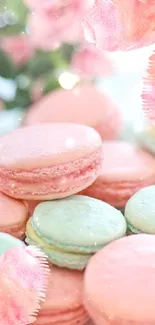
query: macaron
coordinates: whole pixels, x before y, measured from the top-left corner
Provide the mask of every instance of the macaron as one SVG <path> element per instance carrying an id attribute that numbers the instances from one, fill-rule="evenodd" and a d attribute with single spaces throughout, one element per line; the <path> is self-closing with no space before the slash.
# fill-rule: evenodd
<path id="1" fill-rule="evenodd" d="M 45 96 L 38 102 L 29 108 L 26 114 L 24 121 L 24 125 L 34 125 L 42 123 L 61 123 L 59 122 L 67 123 L 69 122 L 78 124 L 87 125 L 92 127 L 96 129 L 103 139 L 115 139 L 120 135 L 122 127 L 122 118 L 120 112 L 115 103 L 106 95 L 102 93 L 93 85 L 82 85 L 70 90 L 59 89 Z"/>
<path id="2" fill-rule="evenodd" d="M 46 298 L 46 301 L 42 303 L 40 312 L 36 321 L 34 325 L 77 325 L 82 325 L 86 323 L 89 317 L 85 310 L 83 306 L 83 273 L 76 271 L 72 271 L 65 269 L 61 269 L 51 265 L 50 275 L 49 276 L 49 281 Z"/>
<path id="3" fill-rule="evenodd" d="M 141 129 L 137 131 L 137 137 L 138 141 L 143 148 L 147 150 L 152 154 L 155 155 L 155 127 L 153 126 L 148 126 L 144 125 Z"/>
<path id="4" fill-rule="evenodd" d="M 96 198 L 104 201 L 118 208 L 124 208 L 126 203 L 133 194 L 143 187 L 151 185 L 155 183 L 155 160 L 153 156 L 148 153 L 132 144 L 124 141 L 105 141 L 102 146 L 103 152 L 103 157 L 102 161 L 100 174 L 96 181 L 90 186 L 84 190 L 81 194 Z"/>
<path id="5" fill-rule="evenodd" d="M 137 233 L 142 233 L 155 234 L 155 185 L 154 185 L 142 189 L 135 193 L 129 200 L 126 205 L 125 210 L 125 216 L 127 223 L 128 227 L 127 229 L 128 233 L 139 234 Z"/>
<path id="6" fill-rule="evenodd" d="M 0 232 L 5 232 L 10 234 L 20 239 L 24 239 L 25 237 L 25 233 L 26 225 L 28 218 L 28 210 L 26 205 L 21 201 L 12 198 L 2 193 L 0 193 Z"/>
<path id="7" fill-rule="evenodd" d="M 86 308 L 96 325 L 100 325 L 117 324 L 121 325 L 128 324 L 154 324 L 155 320 L 154 306 L 155 296 L 155 265 L 154 261 L 155 251 L 155 236 L 142 234 L 124 237 L 109 244 L 99 252 L 93 256 L 88 265 L 85 273 L 84 282 L 84 303 Z"/>
<path id="8" fill-rule="evenodd" d="M 98 133 L 92 128 L 86 126 L 71 124 L 55 124 L 47 124 L 18 129 L 5 135 L 0 138 L 0 190 L 4 193 L 12 197 L 27 200 L 42 200 L 63 198 L 76 193 L 93 183 L 99 174 L 101 155 L 101 139 Z"/>
<path id="9" fill-rule="evenodd" d="M 0 232 L 0 255 L 1 255 L 9 249 L 16 248 L 16 247 L 25 246 L 24 242 L 23 242 L 17 238 L 14 237 L 9 234 Z"/>
<path id="10" fill-rule="evenodd" d="M 26 235 L 26 242 L 29 244 L 35 244 L 43 249 L 47 256 L 50 262 L 61 267 L 80 270 L 84 269 L 92 255 L 110 242 L 125 235 L 126 231 L 126 222 L 124 217 L 121 212 L 104 202 L 84 196 L 76 195 L 65 199 L 53 201 L 47 201 L 39 204 L 35 209 L 32 217 L 27 224 Z"/>

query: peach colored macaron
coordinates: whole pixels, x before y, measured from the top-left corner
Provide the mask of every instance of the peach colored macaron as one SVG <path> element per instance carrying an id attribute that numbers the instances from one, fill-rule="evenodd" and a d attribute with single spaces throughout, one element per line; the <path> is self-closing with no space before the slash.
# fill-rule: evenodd
<path id="1" fill-rule="evenodd" d="M 53 122 L 60 123 L 60 122 L 67 123 L 69 122 L 78 124 L 87 125 L 92 127 L 96 129 L 103 139 L 115 139 L 120 134 L 122 126 L 122 119 L 119 110 L 110 98 L 106 95 L 100 92 L 95 86 L 91 85 L 83 85 L 75 88 L 71 90 L 66 90 L 60 89 L 53 92 L 49 94 L 44 97 L 38 102 L 31 107 L 30 107 L 25 116 L 24 125 L 34 125 L 36 124 Z"/>
<path id="2" fill-rule="evenodd" d="M 52 123 L 18 129 L 1 137 L 0 140 L 0 190 L 12 197 L 27 200 L 44 200 L 61 198 L 69 196 L 82 190 L 92 184 L 99 175 L 101 159 L 101 139 L 98 133 L 91 127 L 73 124 Z"/>
<path id="3" fill-rule="evenodd" d="M 105 141 L 102 146 L 103 152 L 103 157 L 100 175 L 94 183 L 89 187 L 82 192 L 83 195 L 90 196 L 104 201 L 116 207 L 123 208 L 131 196 L 140 189 L 146 186 L 151 185 L 155 183 L 155 158 L 148 153 L 130 143 L 122 141 Z"/>
<path id="4" fill-rule="evenodd" d="M 4 194 L 0 193 L 0 232 L 5 232 L 17 238 L 22 239 L 25 237 L 25 233 L 26 225 L 28 218 L 28 210 L 26 206 L 22 201 L 16 200 Z"/>
<path id="5" fill-rule="evenodd" d="M 84 285 L 84 299 L 85 305 L 96 325 L 106 325 L 151 324 L 155 324 L 154 300 L 155 302 L 155 264 L 154 260 L 155 254 L 155 235 L 149 235 L 141 234 L 139 235 L 132 235 L 113 242 L 108 245 L 95 255 L 91 259 L 86 270 Z"/>
<path id="6" fill-rule="evenodd" d="M 52 266 L 49 281 L 46 300 L 43 304 L 42 302 L 41 310 L 37 319 L 34 324 L 37 325 L 82 325 L 86 323 L 89 318 L 83 306 L 83 273 L 81 272 L 73 271 L 62 269 Z"/>

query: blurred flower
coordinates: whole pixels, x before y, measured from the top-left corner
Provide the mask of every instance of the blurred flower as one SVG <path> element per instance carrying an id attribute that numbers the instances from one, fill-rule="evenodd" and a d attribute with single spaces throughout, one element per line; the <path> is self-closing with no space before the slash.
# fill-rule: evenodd
<path id="1" fill-rule="evenodd" d="M 50 49 L 56 48 L 64 42 L 68 42 L 75 43 L 79 41 L 82 36 L 81 25 L 84 16 L 91 7 L 95 0 L 58 0 L 52 1 L 48 0 L 44 1 L 32 0 L 25 0 L 27 5 L 35 11 L 31 15 L 29 21 L 30 33 L 32 36 L 32 41 L 36 47 L 49 50 Z"/>
<path id="2" fill-rule="evenodd" d="M 17 35 L 15 36 L 10 36 L 3 39 L 1 46 L 4 51 L 10 56 L 13 61 L 17 66 L 21 66 L 25 64 L 33 55 L 34 53 L 34 49 L 31 44 L 30 41 L 29 37 L 25 35 Z"/>
<path id="3" fill-rule="evenodd" d="M 74 70 L 83 77 L 86 78 L 91 78 L 99 76 L 103 77 L 113 73 L 113 68 L 112 64 L 105 54 L 104 53 L 93 48 L 85 48 L 80 51 L 73 54 L 72 61 L 72 66 L 73 70 Z"/>
<path id="4" fill-rule="evenodd" d="M 35 11 L 42 11 L 42 10 L 47 12 L 52 11 L 58 14 L 58 16 L 63 14 L 67 10 L 72 10 L 76 12 L 76 14 L 81 15 L 85 14 L 86 11 L 94 4 L 95 0 L 25 0 L 25 4 L 31 9 Z"/>
<path id="5" fill-rule="evenodd" d="M 147 45 L 152 44 L 155 40 L 155 9 L 153 3 L 154 0 L 149 0 L 143 1 L 137 0 L 105 0 L 107 1 L 99 0 L 95 0 L 95 5 L 93 6 L 85 17 L 83 22 L 84 36 L 87 42 L 94 44 L 98 48 L 102 50 L 113 51 L 126 51 L 138 48 Z M 147 6 L 148 2 L 152 2 L 152 6 Z M 144 14 L 146 9 L 147 15 Z M 144 3 L 145 1 L 145 10 L 144 7 Z M 150 33 L 149 31 L 149 27 L 150 25 Z"/>
<path id="6" fill-rule="evenodd" d="M 28 24 L 29 24 L 31 43 L 32 41 L 34 48 L 39 48 L 43 50 L 51 50 L 56 49 L 63 43 L 75 43 L 79 41 L 82 36 L 82 32 L 80 28 L 79 22 L 74 19 L 71 23 L 72 24 L 72 28 L 70 28 L 70 24 L 68 23 L 71 19 L 69 11 L 64 18 L 63 16 L 62 19 L 56 19 L 54 16 L 53 20 L 50 15 L 43 12 L 38 12 L 40 13 L 33 14 L 30 16 Z"/>

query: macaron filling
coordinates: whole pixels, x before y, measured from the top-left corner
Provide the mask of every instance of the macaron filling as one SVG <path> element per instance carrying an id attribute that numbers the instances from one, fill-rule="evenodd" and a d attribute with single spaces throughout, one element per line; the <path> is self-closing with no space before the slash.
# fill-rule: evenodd
<path id="1" fill-rule="evenodd" d="M 39 196 L 40 195 L 46 195 L 49 193 L 61 193 L 69 191 L 71 189 L 80 187 L 79 189 L 85 184 L 93 182 L 96 178 L 98 174 L 100 166 L 100 148 L 95 151 L 88 156 L 79 159 L 62 165 L 54 166 L 50 166 L 45 168 L 29 170 L 13 169 L 14 170 L 1 168 L 0 171 L 0 176 L 1 182 L 0 187 L 3 191 L 3 192 L 11 195 L 13 191 L 13 193 L 21 196 L 27 194 Z"/>
<path id="2" fill-rule="evenodd" d="M 133 233 L 131 234 L 138 234 L 142 232 L 136 228 L 127 220 L 126 219 L 127 223 L 127 233 L 129 234 Z"/>

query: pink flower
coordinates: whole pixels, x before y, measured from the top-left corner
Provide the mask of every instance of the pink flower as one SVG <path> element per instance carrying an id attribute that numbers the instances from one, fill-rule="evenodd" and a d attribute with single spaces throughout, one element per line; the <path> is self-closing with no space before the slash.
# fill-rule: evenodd
<path id="1" fill-rule="evenodd" d="M 29 37 L 25 35 L 18 35 L 16 36 L 10 36 L 6 38 L 3 39 L 2 44 L 1 46 L 6 53 L 11 57 L 13 61 L 17 66 L 21 66 L 27 62 L 33 55 L 34 53 L 34 49 L 31 44 L 30 41 Z"/>
<path id="2" fill-rule="evenodd" d="M 75 10 L 78 15 L 85 14 L 89 9 L 95 2 L 95 0 L 25 0 L 25 4 L 31 9 L 35 11 L 44 11 L 48 12 L 50 11 L 54 11 L 58 13 L 58 15 L 63 14 L 64 11 L 67 10 Z"/>
<path id="3" fill-rule="evenodd" d="M 93 44 L 98 48 L 102 50 L 112 51 L 116 51 L 120 50 L 125 51 L 134 49 L 153 43 L 155 40 L 155 26 L 153 33 L 153 26 L 152 27 L 152 32 L 146 34 L 146 27 L 149 21 L 148 16 L 150 17 L 150 23 L 153 25 L 155 15 L 152 7 L 150 15 L 148 13 L 147 19 L 144 19 L 144 14 L 141 7 L 145 5 L 144 4 L 136 8 L 135 4 L 143 1 L 135 0 L 105 0 L 107 1 L 100 0 L 96 0 L 94 6 L 90 9 L 89 13 L 85 16 L 83 24 L 84 34 L 86 41 Z M 145 6 L 146 11 L 148 6 Z M 135 38 L 134 35 L 134 28 L 135 30 Z M 133 31 L 130 34 L 133 27 Z M 151 14 L 152 13 L 152 18 L 151 19 Z M 142 19 L 140 22 L 140 17 Z M 148 0 L 153 1 L 155 0 Z"/>
<path id="4" fill-rule="evenodd" d="M 32 37 L 32 41 L 35 46 L 36 47 L 49 50 L 59 46 L 64 42 L 70 42 L 76 43 L 82 35 L 81 28 L 81 22 L 87 12 L 91 7 L 95 0 L 54 0 L 52 1 L 48 0 L 44 1 L 38 0 L 26 0 L 26 2 L 34 11 L 31 16 L 29 21 L 30 31 Z"/>
<path id="5" fill-rule="evenodd" d="M 112 65 L 110 61 L 104 53 L 93 48 L 87 48 L 73 54 L 72 61 L 72 67 L 75 71 L 81 75 L 86 78 L 92 78 L 98 76 L 106 76 L 113 73 L 113 69 Z"/>
<path id="6" fill-rule="evenodd" d="M 75 19 L 71 24 L 72 24 L 72 28 L 70 28 L 70 24 L 69 23 L 72 19 L 70 12 L 66 13 L 66 15 L 60 18 L 59 19 L 55 17 L 51 17 L 51 15 L 43 12 L 37 12 L 36 14 L 32 14 L 29 19 L 29 25 L 31 41 L 33 44 L 34 48 L 39 48 L 43 50 L 50 50 L 58 48 L 62 43 L 74 43 L 78 42 L 81 37 L 82 39 L 82 31 L 80 30 L 80 26 L 79 21 Z"/>

